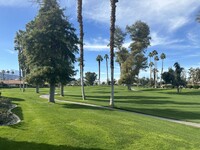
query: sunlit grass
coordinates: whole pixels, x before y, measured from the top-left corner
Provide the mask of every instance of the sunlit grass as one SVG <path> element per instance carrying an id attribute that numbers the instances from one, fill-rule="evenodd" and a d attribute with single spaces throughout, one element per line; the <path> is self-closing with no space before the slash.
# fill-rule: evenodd
<path id="1" fill-rule="evenodd" d="M 34 89 L 29 89 L 24 93 L 20 92 L 19 89 L 3 89 L 2 96 L 12 99 L 19 107 L 13 111 L 19 115 L 22 120 L 22 122 L 17 125 L 0 127 L 0 149 L 4 150 L 17 149 L 25 149 L 29 150 L 34 149 L 58 150 L 69 149 L 78 149 L 82 150 L 93 149 L 120 149 L 130 150 L 137 149 L 146 150 L 164 149 L 168 150 L 175 149 L 200 149 L 200 130 L 196 128 L 151 118 L 135 114 L 94 108 L 90 107 L 59 103 L 53 104 L 47 102 L 47 100 L 39 98 L 39 94 L 35 94 Z M 98 104 L 108 105 L 109 99 L 109 87 L 86 87 L 87 101 Z M 129 92 L 123 87 L 116 87 L 116 106 L 126 104 L 118 101 L 128 101 L 124 97 L 129 96 L 140 96 L 133 92 Z M 63 99 L 80 101 L 80 87 L 66 87 L 65 90 L 66 97 Z M 141 94 L 140 95 L 146 96 L 156 96 L 156 93 L 162 95 L 165 97 L 172 95 L 167 93 L 164 91 L 152 91 L 156 92 L 151 94 L 151 91 L 142 91 L 139 93 L 149 93 L 151 95 Z M 129 97 L 131 101 L 128 106 L 132 109 L 134 105 L 143 105 L 136 103 Z M 48 89 L 41 89 L 41 94 L 47 93 Z M 169 93 L 174 92 L 169 89 Z"/>

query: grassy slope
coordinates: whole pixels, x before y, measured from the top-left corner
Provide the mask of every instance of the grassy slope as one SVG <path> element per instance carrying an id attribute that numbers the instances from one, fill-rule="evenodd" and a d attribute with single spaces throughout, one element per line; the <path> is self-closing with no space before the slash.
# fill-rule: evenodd
<path id="1" fill-rule="evenodd" d="M 16 149 L 14 150 L 25 149 L 29 150 L 34 149 L 59 150 L 68 149 L 66 150 L 75 149 L 85 150 L 90 149 L 125 149 L 129 150 L 138 149 L 144 150 L 145 149 L 151 150 L 170 149 L 200 149 L 200 131 L 199 129 L 177 124 L 150 118 L 139 115 L 99 109 L 68 104 L 49 104 L 46 100 L 40 99 L 38 94 L 34 94 L 33 89 L 28 89 L 28 91 L 20 94 L 18 89 L 13 89 L 9 90 L 4 90 L 3 95 L 11 98 L 20 107 L 14 110 L 21 118 L 22 122 L 17 125 L 6 127 L 0 127 L 0 149 L 5 150 Z M 79 91 L 73 90 L 74 94 Z M 46 93 L 45 89 L 42 93 Z M 100 93 L 96 93 L 97 97 Z"/>
<path id="2" fill-rule="evenodd" d="M 176 89 L 167 89 L 169 90 L 163 89 L 136 89 L 139 91 L 129 91 L 124 87 L 115 87 L 115 106 L 119 108 L 143 113 L 150 114 L 157 116 L 182 120 L 196 122 L 200 122 L 200 90 L 183 89 L 181 94 L 176 94 Z M 87 98 L 86 103 L 90 103 L 108 106 L 109 102 L 110 88 L 108 87 L 86 87 L 86 94 Z M 81 101 L 80 88 L 78 87 L 66 87 L 65 91 L 66 96 L 62 98 L 62 97 L 57 96 L 58 99 L 77 101 Z"/>

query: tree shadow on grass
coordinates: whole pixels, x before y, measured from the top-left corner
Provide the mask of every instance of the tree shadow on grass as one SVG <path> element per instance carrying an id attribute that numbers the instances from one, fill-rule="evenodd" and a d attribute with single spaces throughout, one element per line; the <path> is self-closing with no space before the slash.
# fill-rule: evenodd
<path id="1" fill-rule="evenodd" d="M 11 100 L 12 101 L 17 102 L 22 101 L 26 101 L 24 99 L 12 97 L 6 97 L 2 96 L 2 98 Z"/>
<path id="2" fill-rule="evenodd" d="M 134 108 L 126 107 L 120 108 L 122 107 L 116 107 L 123 110 L 127 110 L 127 111 L 139 113 L 161 117 L 172 119 L 181 120 L 200 120 L 200 112 L 183 111 L 174 109 L 158 109 L 142 108 Z"/>
<path id="3" fill-rule="evenodd" d="M 74 104 L 59 104 L 63 106 L 63 108 L 72 109 L 81 109 L 94 110 L 105 110 L 114 111 L 110 109 L 109 110 L 109 106 L 108 109 L 103 108 L 99 107 L 88 106 L 84 105 Z"/>
<path id="4" fill-rule="evenodd" d="M 164 92 L 167 94 L 179 95 L 183 95 L 186 96 L 184 95 L 188 96 L 186 95 L 191 96 L 196 96 L 200 95 L 200 90 L 196 90 L 194 91 L 188 91 L 190 92 L 186 91 L 183 91 L 179 93 L 175 92 L 177 91 L 171 92 Z"/>
<path id="5" fill-rule="evenodd" d="M 159 104 L 157 105 L 162 104 L 167 104 L 182 105 L 200 105 L 200 103 L 188 102 L 179 102 L 167 100 L 155 100 L 149 99 L 147 100 L 132 100 L 128 101 L 124 100 L 125 101 L 121 100 L 116 100 L 116 102 L 122 103 L 126 103 L 141 104 L 151 104 L 149 105 L 154 104 Z"/>
<path id="6" fill-rule="evenodd" d="M 77 147 L 65 145 L 53 145 L 40 143 L 28 142 L 24 141 L 22 142 L 16 141 L 12 141 L 4 138 L 0 138 L 0 148 L 3 150 L 12 150 L 16 149 L 21 150 L 102 150 L 99 148 L 88 148 L 78 147 L 77 145 Z"/>

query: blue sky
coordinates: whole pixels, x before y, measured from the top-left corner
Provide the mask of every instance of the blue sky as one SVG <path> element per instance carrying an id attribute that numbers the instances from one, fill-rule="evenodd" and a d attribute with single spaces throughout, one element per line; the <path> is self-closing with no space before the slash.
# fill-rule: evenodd
<path id="1" fill-rule="evenodd" d="M 120 0 L 117 4 L 117 20 L 116 25 L 120 26 L 123 30 L 128 25 L 132 25 L 135 21 L 140 20 L 145 22 L 150 26 L 152 40 L 151 41 L 151 45 L 147 50 L 147 54 L 151 51 L 155 49 L 161 54 L 163 51 L 167 57 L 164 65 L 166 70 L 170 67 L 172 67 L 175 62 L 179 62 L 185 69 L 192 67 L 200 67 L 200 23 L 196 22 L 195 19 L 200 9 L 200 5 L 199 0 L 153 0 Z M 33 19 L 36 14 L 37 14 L 38 6 L 26 0 L 0 0 L 0 17 L 1 21 L 0 26 L 0 70 L 4 69 L 7 70 L 17 70 L 18 68 L 17 54 L 14 50 L 14 39 L 16 32 L 20 29 L 24 29 L 26 23 Z M 96 60 L 97 55 L 102 55 L 109 54 L 109 49 L 107 45 L 109 42 L 109 31 L 110 7 L 109 0 L 103 0 L 99 1 L 95 0 L 83 0 L 84 27 L 85 35 L 84 44 L 85 42 L 85 72 L 89 71 L 98 73 L 98 64 Z M 66 8 L 65 14 L 68 16 L 70 22 L 74 24 L 74 27 L 78 29 L 76 14 L 76 0 L 60 0 L 61 7 Z M 101 74 L 102 80 L 106 80 L 106 75 L 105 60 L 101 64 Z M 115 65 L 115 78 L 119 79 L 119 67 L 117 63 Z M 149 77 L 149 72 L 147 68 L 147 71 L 141 71 L 140 76 Z M 128 36 L 123 46 L 128 47 L 130 43 L 130 41 Z M 158 68 L 161 68 L 161 60 L 158 63 Z M 77 64 L 76 67 L 78 69 Z"/>

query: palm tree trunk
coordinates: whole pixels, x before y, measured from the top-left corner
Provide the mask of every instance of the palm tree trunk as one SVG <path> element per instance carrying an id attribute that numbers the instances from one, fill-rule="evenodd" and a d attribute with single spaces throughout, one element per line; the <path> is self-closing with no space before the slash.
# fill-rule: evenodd
<path id="1" fill-rule="evenodd" d="M 83 37 L 84 35 L 83 30 L 83 26 L 82 11 L 82 0 L 78 0 L 78 19 L 80 31 L 80 70 L 81 78 L 80 76 L 81 80 L 81 87 L 82 95 L 82 99 L 85 100 L 85 96 L 84 85 L 84 80 L 83 75 L 84 69 L 83 65 L 84 67 L 83 59 L 84 61 L 83 48 Z"/>
<path id="2" fill-rule="evenodd" d="M 108 60 L 106 58 L 106 63 L 107 75 L 107 85 L 109 85 L 108 72 Z"/>
<path id="3" fill-rule="evenodd" d="M 98 61 L 99 71 L 99 86 L 100 84 L 100 61 Z"/>
<path id="4" fill-rule="evenodd" d="M 50 87 L 49 98 L 49 102 L 55 103 L 54 95 L 55 93 L 55 83 L 50 83 Z"/>
<path id="5" fill-rule="evenodd" d="M 111 6 L 111 13 L 110 24 L 111 22 L 110 31 L 110 59 L 111 75 L 111 90 L 110 105 L 112 107 L 114 107 L 114 38 L 115 26 L 115 22 L 116 18 L 115 15 L 116 11 L 116 7 L 115 2 L 116 4 L 117 0 L 110 0 Z"/>

